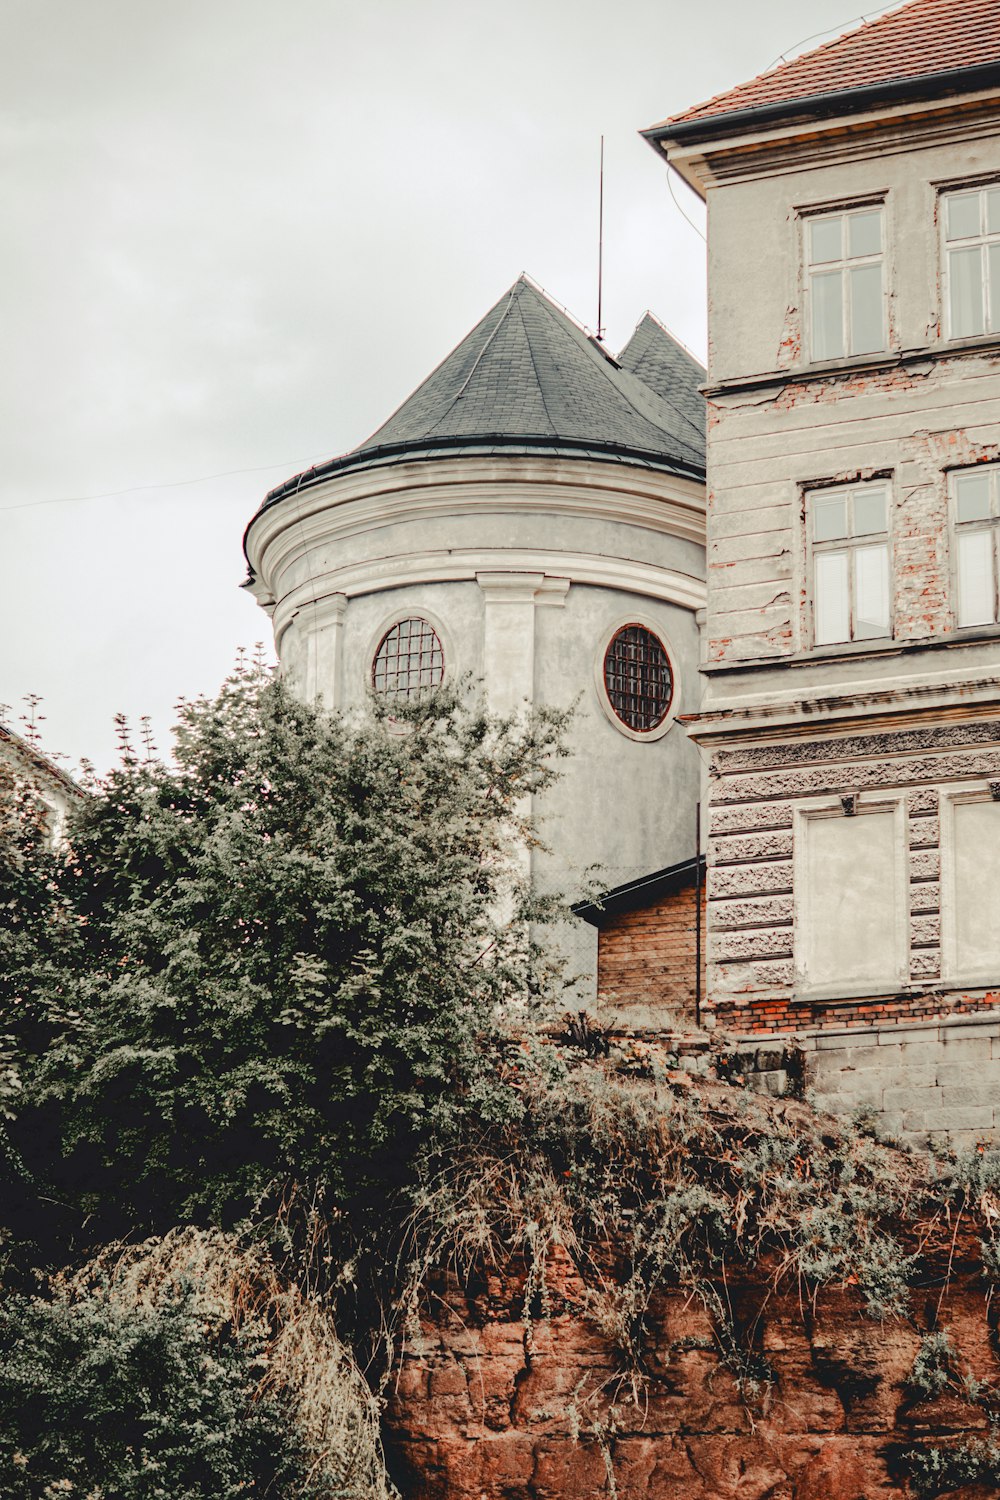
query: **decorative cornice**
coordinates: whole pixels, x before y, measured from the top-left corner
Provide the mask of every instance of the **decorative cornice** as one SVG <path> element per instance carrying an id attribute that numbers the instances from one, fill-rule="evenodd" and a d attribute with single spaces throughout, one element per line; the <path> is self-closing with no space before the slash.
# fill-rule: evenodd
<path id="1" fill-rule="evenodd" d="M 868 733 L 921 724 L 958 723 L 1000 715 L 1000 676 L 943 685 L 934 683 L 840 694 L 829 694 L 793 701 L 759 701 L 749 704 L 707 709 L 701 713 L 681 716 L 690 737 L 702 746 L 714 746 L 749 739 L 819 739 L 842 735 L 851 728 Z"/>
<path id="2" fill-rule="evenodd" d="M 433 463 L 401 464 L 392 468 L 338 475 L 302 493 L 290 495 L 258 514 L 247 529 L 245 544 L 251 575 L 248 585 L 263 605 L 274 598 L 273 580 L 293 556 L 318 543 L 334 543 L 405 521 L 450 519 L 540 512 L 635 526 L 705 546 L 705 496 L 702 482 L 648 469 L 577 459 L 528 457 L 450 458 Z"/>

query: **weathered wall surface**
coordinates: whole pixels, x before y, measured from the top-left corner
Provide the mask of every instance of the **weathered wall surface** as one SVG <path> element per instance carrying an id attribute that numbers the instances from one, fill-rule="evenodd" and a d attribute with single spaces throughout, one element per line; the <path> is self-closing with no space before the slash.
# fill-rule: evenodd
<path id="1" fill-rule="evenodd" d="M 709 993 L 716 1020 L 727 1029 L 786 1030 L 844 1026 L 849 1019 L 862 1026 L 994 1007 L 996 987 L 984 984 L 954 943 L 967 903 L 955 861 L 949 813 L 958 798 L 990 803 L 1000 770 L 1000 727 L 995 719 L 869 734 L 837 735 L 835 724 L 827 725 L 823 737 L 790 739 L 719 750 L 714 757 L 709 820 L 708 891 Z M 845 817 L 869 808 L 895 814 L 899 835 L 887 878 L 900 883 L 898 930 L 874 935 L 886 947 L 886 983 L 859 990 L 846 983 L 830 994 L 813 983 L 801 951 L 800 931 L 806 925 L 809 872 L 804 868 L 801 847 L 811 813 Z M 813 921 L 838 924 L 837 887 L 850 883 L 850 868 L 828 871 L 829 890 L 813 890 Z M 980 897 L 991 909 L 998 897 L 987 879 Z"/>
<path id="2" fill-rule="evenodd" d="M 924 1329 L 936 1314 L 937 1289 L 928 1292 L 913 1321 L 874 1324 L 863 1316 L 851 1291 L 822 1293 L 813 1304 L 790 1284 L 774 1294 L 763 1271 L 754 1285 L 730 1285 L 736 1316 L 752 1326 L 755 1343 L 777 1381 L 766 1403 L 748 1408 L 722 1361 L 709 1319 L 688 1296 L 664 1296 L 652 1310 L 647 1389 L 635 1405 L 619 1381 L 615 1352 L 583 1314 L 584 1288 L 568 1257 L 548 1270 L 553 1293 L 550 1319 L 529 1330 L 522 1320 L 524 1277 L 513 1267 L 466 1291 L 444 1283 L 434 1300 L 437 1313 L 406 1352 L 387 1415 L 390 1459 L 407 1500 L 584 1500 L 615 1495 L 621 1500 L 898 1500 L 912 1495 L 898 1471 L 898 1453 L 924 1443 L 940 1444 L 986 1429 L 983 1411 L 955 1394 L 922 1403 L 905 1386 Z M 952 1287 L 940 1308 L 940 1323 L 950 1327 L 969 1374 L 992 1382 L 1000 1372 L 973 1240 L 960 1236 L 955 1240 Z M 953 1500 L 987 1500 L 995 1491 L 979 1487 L 953 1493 Z"/>
<path id="3" fill-rule="evenodd" d="M 1000 1011 L 925 1023 L 903 1024 L 891 1028 L 855 1027 L 805 1038 L 805 1079 L 820 1108 L 839 1115 L 860 1108 L 878 1111 L 883 1132 L 915 1142 L 937 1141 L 961 1148 L 1000 1138 Z"/>

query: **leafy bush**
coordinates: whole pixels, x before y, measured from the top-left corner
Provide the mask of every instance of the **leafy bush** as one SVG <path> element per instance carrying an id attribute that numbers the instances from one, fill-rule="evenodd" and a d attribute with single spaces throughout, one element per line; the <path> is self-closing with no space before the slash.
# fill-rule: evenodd
<path id="1" fill-rule="evenodd" d="M 377 1224 L 426 1143 L 452 1140 L 466 1114 L 488 1123 L 516 1105 L 516 1094 L 498 1086 L 494 1034 L 504 1006 L 530 1006 L 544 991 L 546 976 L 530 936 L 531 909 L 506 853 L 533 836 L 520 817 L 525 797 L 550 783 L 561 721 L 553 715 L 522 728 L 488 718 L 450 692 L 358 722 L 314 712 L 257 671 L 234 675 L 216 699 L 182 707 L 173 765 L 127 759 L 86 801 L 63 848 L 51 850 L 23 807 L 5 811 L 11 858 L 0 863 L 0 999 L 19 1076 L 3 1081 L 8 1123 L 7 1221 L 60 1264 L 86 1228 L 87 1245 L 188 1220 L 231 1224 L 289 1183 L 325 1195 L 331 1220 Z"/>
<path id="2" fill-rule="evenodd" d="M 328 1309 L 285 1282 L 265 1252 L 220 1233 L 188 1229 L 126 1249 L 112 1248 L 72 1277 L 55 1278 L 50 1299 L 10 1297 L 0 1310 L 0 1489 L 6 1497 L 74 1495 L 92 1500 L 227 1500 L 228 1496 L 270 1495 L 287 1500 L 390 1500 L 395 1494 L 385 1475 L 379 1435 L 379 1404 L 333 1329 Z"/>
<path id="3" fill-rule="evenodd" d="M 949 1332 L 943 1329 L 930 1332 L 923 1337 L 907 1379 L 907 1388 L 914 1395 L 923 1400 L 931 1400 L 944 1393 L 953 1382 L 953 1374 L 958 1356 L 956 1348 Z"/>
<path id="4" fill-rule="evenodd" d="M 193 1292 L 179 1292 L 154 1309 L 127 1309 L 105 1296 L 50 1301 L 11 1297 L 0 1308 L 0 1490 L 11 1500 L 64 1496 L 93 1500 L 227 1500 L 270 1493 L 309 1495 L 303 1458 L 288 1440 L 286 1417 L 277 1401 L 251 1399 L 259 1374 L 255 1341 L 221 1337 L 206 1339 Z"/>

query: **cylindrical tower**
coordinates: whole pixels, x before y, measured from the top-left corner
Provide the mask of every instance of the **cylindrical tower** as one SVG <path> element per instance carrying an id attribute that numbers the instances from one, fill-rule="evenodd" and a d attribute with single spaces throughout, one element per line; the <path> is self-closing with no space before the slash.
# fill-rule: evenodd
<path id="1" fill-rule="evenodd" d="M 617 360 L 523 276 L 382 428 L 356 450 L 288 480 L 268 495 L 245 534 L 251 591 L 272 617 L 279 660 L 295 690 L 334 709 L 360 704 L 370 692 L 412 693 L 455 674 L 481 681 L 493 709 L 510 712 L 532 704 L 575 705 L 563 777 L 538 810 L 550 852 L 535 854 L 533 876 L 539 889 L 562 889 L 572 900 L 595 865 L 606 889 L 693 856 L 698 753 L 675 722 L 678 711 L 698 706 L 699 611 L 704 604 L 704 371 L 648 313 Z M 580 924 L 577 962 L 592 969 L 595 929 Z"/>

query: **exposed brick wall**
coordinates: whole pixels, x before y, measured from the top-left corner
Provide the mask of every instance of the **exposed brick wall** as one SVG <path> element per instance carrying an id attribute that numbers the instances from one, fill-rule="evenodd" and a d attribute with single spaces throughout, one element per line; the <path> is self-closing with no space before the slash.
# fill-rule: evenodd
<path id="1" fill-rule="evenodd" d="M 674 892 L 647 907 L 607 918 L 601 929 L 598 944 L 598 994 L 600 1001 L 628 1018 L 637 1008 L 656 1007 L 665 1020 L 671 1016 L 693 1024 L 695 1012 L 696 930 L 695 919 L 695 888 L 693 883 Z M 701 886 L 702 936 L 704 940 L 705 885 Z M 705 952 L 702 945 L 702 996 L 705 992 Z"/>
<path id="2" fill-rule="evenodd" d="M 786 999 L 767 999 L 715 1004 L 714 1014 L 717 1024 L 726 1031 L 756 1033 L 799 1031 L 808 1028 L 841 1030 L 846 1027 L 868 1028 L 874 1025 L 884 1027 L 917 1020 L 934 1019 L 955 1015 L 971 1015 L 998 1010 L 1000 1006 L 1000 990 L 973 994 L 942 994 L 933 992 L 917 996 L 906 995 L 882 1000 L 846 999 L 841 1002 L 811 1005 Z"/>

